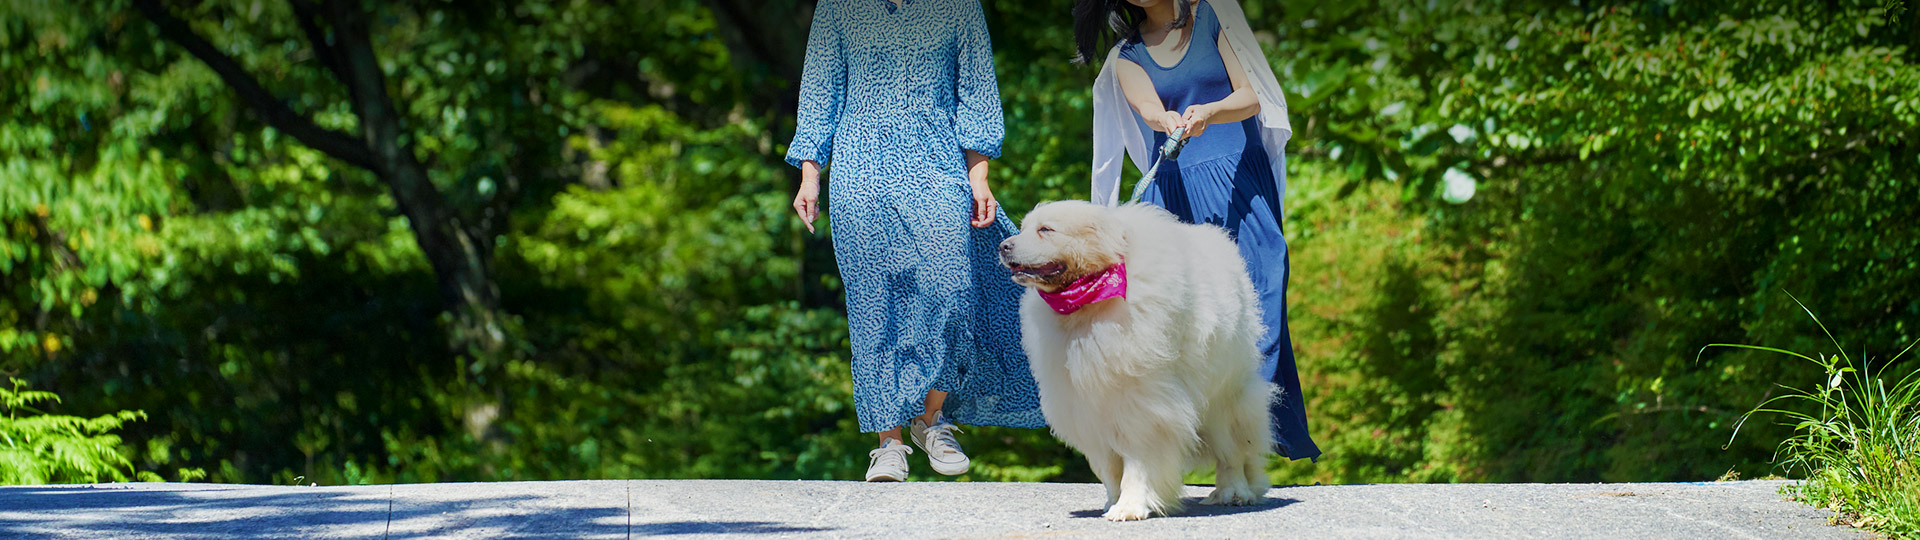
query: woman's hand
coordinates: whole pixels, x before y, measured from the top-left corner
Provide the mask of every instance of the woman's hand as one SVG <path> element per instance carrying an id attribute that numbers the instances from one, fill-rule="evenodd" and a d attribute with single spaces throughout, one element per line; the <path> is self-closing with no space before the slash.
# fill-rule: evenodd
<path id="1" fill-rule="evenodd" d="M 1187 128 L 1186 137 L 1191 138 L 1200 136 L 1212 122 L 1217 110 L 1212 104 L 1193 105 L 1188 108 L 1186 114 L 1182 116 L 1182 120 Z"/>
<path id="2" fill-rule="evenodd" d="M 971 225 L 976 228 L 984 228 L 991 225 L 997 217 L 998 203 L 992 194 L 986 180 L 970 181 L 974 202 L 974 210 Z"/>
<path id="3" fill-rule="evenodd" d="M 816 232 L 812 224 L 817 216 L 818 210 L 819 178 L 820 168 L 817 162 L 807 161 L 802 163 L 802 180 L 792 206 L 802 220 L 810 234 Z"/>
<path id="4" fill-rule="evenodd" d="M 966 153 L 969 181 L 973 198 L 973 208 L 970 224 L 976 228 L 984 228 L 991 225 L 997 217 L 998 203 L 992 194 L 988 184 L 989 160 L 986 156 L 969 149 Z"/>
<path id="5" fill-rule="evenodd" d="M 1186 122 L 1183 116 L 1177 112 L 1169 111 L 1164 111 L 1158 115 L 1143 115 L 1143 119 L 1150 129 L 1157 132 L 1171 134 L 1176 128 L 1185 127 Z"/>

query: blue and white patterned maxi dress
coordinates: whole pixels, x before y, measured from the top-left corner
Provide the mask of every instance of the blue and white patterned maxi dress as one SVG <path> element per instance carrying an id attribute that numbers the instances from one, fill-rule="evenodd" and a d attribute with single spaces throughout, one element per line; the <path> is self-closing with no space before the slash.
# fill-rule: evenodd
<path id="1" fill-rule="evenodd" d="M 989 40 L 979 0 L 913 0 L 898 6 L 887 0 L 821 0 L 815 10 L 801 83 L 797 130 L 786 157 L 795 166 L 810 160 L 829 167 L 826 201 L 834 249 L 846 294 L 857 416 L 863 433 L 901 427 L 923 411 L 928 390 L 949 392 L 943 409 L 957 424 L 1044 427 L 1035 385 L 1020 343 L 1017 303 L 1022 291 L 997 262 L 997 244 L 1016 232 L 1003 210 L 990 228 L 972 228 L 972 194 L 966 171 L 966 149 L 997 159 L 1004 129 Z"/>

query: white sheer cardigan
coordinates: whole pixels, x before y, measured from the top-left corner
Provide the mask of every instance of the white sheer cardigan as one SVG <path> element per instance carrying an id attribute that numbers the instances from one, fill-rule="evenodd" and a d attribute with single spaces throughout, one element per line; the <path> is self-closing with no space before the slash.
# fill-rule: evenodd
<path id="1" fill-rule="evenodd" d="M 1092 91 L 1094 114 L 1093 127 L 1092 202 L 1118 206 L 1124 153 L 1141 172 L 1148 170 L 1152 157 L 1138 125 L 1138 116 L 1125 97 L 1114 71 L 1121 46 L 1117 44 L 1110 52 L 1096 80 Z M 1284 198 L 1286 182 L 1284 148 L 1292 134 L 1285 100 L 1271 66 L 1267 63 L 1237 0 L 1205 0 L 1210 4 L 1221 25 L 1228 42 L 1248 76 L 1248 81 L 1258 97 L 1260 108 L 1257 118 L 1261 139 L 1273 166 L 1277 192 Z"/>

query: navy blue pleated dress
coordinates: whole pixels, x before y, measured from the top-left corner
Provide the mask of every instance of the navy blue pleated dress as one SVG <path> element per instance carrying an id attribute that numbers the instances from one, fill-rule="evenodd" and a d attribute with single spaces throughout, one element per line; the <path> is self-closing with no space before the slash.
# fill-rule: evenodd
<path id="1" fill-rule="evenodd" d="M 1285 297 L 1288 274 L 1287 246 L 1280 223 L 1283 194 L 1277 192 L 1271 159 L 1284 160 L 1284 156 L 1269 156 L 1259 140 L 1257 118 L 1238 123 L 1209 126 L 1200 136 L 1190 139 L 1176 160 L 1160 166 L 1155 179 L 1141 199 L 1165 208 L 1186 222 L 1214 224 L 1226 228 L 1237 242 L 1259 296 L 1267 332 L 1260 343 L 1263 356 L 1260 374 L 1281 387 L 1284 396 L 1272 406 L 1277 452 L 1292 459 L 1318 458 L 1321 452 L 1308 433 L 1306 414 L 1287 321 Z M 1221 27 L 1209 4 L 1200 1 L 1192 23 L 1193 39 L 1184 57 L 1170 67 L 1159 64 L 1138 39 L 1122 45 L 1121 58 L 1139 64 L 1147 73 L 1167 110 L 1183 113 L 1192 105 L 1218 102 L 1234 92 L 1218 45 Z M 1155 150 L 1163 145 L 1168 135 L 1150 130 L 1142 119 L 1137 125 Z"/>

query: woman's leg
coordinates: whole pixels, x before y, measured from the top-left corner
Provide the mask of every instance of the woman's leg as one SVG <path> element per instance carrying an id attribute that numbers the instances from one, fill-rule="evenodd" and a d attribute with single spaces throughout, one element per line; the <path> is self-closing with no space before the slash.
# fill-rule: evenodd
<path id="1" fill-rule="evenodd" d="M 923 424 L 932 425 L 935 421 L 944 404 L 947 392 L 936 390 L 929 390 L 924 403 L 924 408 L 925 412 L 917 417 Z"/>
<path id="2" fill-rule="evenodd" d="M 932 425 L 943 405 L 948 392 L 929 390 L 924 401 L 925 412 L 915 418 L 927 425 Z M 883 446 L 887 440 L 901 441 L 901 426 L 896 426 L 890 429 L 876 433 L 880 442 Z"/>

